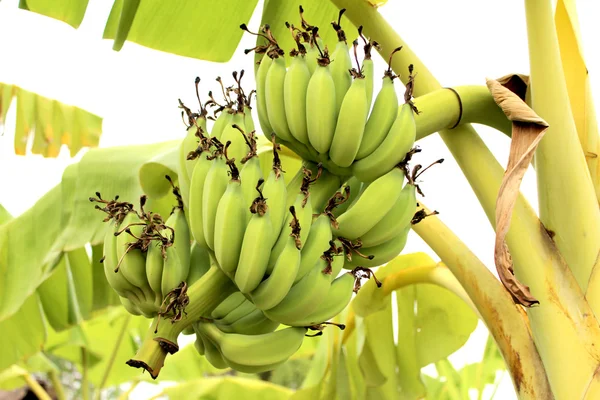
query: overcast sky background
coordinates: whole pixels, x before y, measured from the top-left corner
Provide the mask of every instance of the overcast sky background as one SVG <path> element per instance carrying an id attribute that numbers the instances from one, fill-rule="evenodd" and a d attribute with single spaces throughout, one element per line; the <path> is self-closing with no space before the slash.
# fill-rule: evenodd
<path id="1" fill-rule="evenodd" d="M 215 76 L 228 76 L 234 70 L 252 70 L 252 56 L 245 56 L 241 49 L 253 47 L 254 38 L 246 34 L 232 60 L 226 64 L 211 63 L 155 51 L 127 42 L 120 53 L 112 51 L 112 42 L 100 39 L 112 2 L 99 0 L 90 1 L 85 19 L 78 31 L 59 21 L 17 9 L 18 0 L 0 1 L 0 82 L 15 84 L 48 97 L 84 108 L 104 117 L 101 147 L 155 142 L 183 137 L 184 133 L 176 98 L 195 106 L 193 81 L 196 76 L 202 77 L 201 92 L 216 89 Z M 529 67 L 523 0 L 391 0 L 380 10 L 444 86 L 472 84 L 484 85 L 486 77 L 498 77 L 511 73 L 528 73 Z M 443 221 L 493 270 L 493 231 L 468 184 L 437 134 L 419 142 L 423 150 L 416 160 L 423 165 L 442 157 L 447 161 L 424 174 L 422 186 L 428 207 L 438 210 Z M 84 151 L 72 160 L 64 146 L 58 159 L 44 159 L 40 156 L 17 157 L 13 153 L 15 108 L 13 103 L 4 134 L 0 139 L 1 203 L 15 216 L 30 208 L 43 194 L 58 183 L 66 166 L 80 159 Z M 580 0 L 577 4 L 587 64 L 596 98 L 596 109 L 600 110 L 600 52 L 596 43 L 600 35 L 598 1 Z M 487 333 L 480 325 L 467 346 L 451 358 L 457 366 L 480 359 Z M 506 164 L 509 142 L 503 134 L 483 127 L 477 129 L 502 164 Z M 523 181 L 523 192 L 535 207 L 536 200 L 534 175 L 530 170 Z M 421 240 L 412 233 L 404 252 L 425 251 L 433 254 Z M 515 398 L 509 380 L 506 376 L 496 399 Z M 383 72 L 386 63 L 376 55 L 376 76 Z M 249 25 L 253 31 L 259 26 L 260 15 L 256 12 Z M 246 86 L 252 84 L 246 75 Z M 397 85 L 399 95 L 403 90 Z"/>

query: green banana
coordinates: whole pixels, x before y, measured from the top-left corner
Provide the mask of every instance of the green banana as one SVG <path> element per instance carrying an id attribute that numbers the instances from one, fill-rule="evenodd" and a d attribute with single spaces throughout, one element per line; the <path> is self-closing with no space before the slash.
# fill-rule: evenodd
<path id="1" fill-rule="evenodd" d="M 348 304 L 352 298 L 355 282 L 355 278 L 351 271 L 333 280 L 325 298 L 319 305 L 317 309 L 307 316 L 294 322 L 298 326 L 312 326 L 320 324 L 332 318 L 341 312 Z"/>
<path id="2" fill-rule="evenodd" d="M 397 117 L 382 143 L 368 156 L 356 162 L 352 165 L 353 174 L 363 181 L 372 181 L 383 175 L 404 159 L 407 153 L 413 145 L 416 137 L 416 126 L 414 117 L 413 106 L 409 103 L 405 103 L 401 107 Z"/>
<path id="3" fill-rule="evenodd" d="M 206 273 L 211 268 L 210 258 L 209 254 L 207 250 L 196 243 L 193 243 L 191 248 L 190 261 L 190 266 L 188 275 L 186 279 L 186 283 L 190 286 L 192 285 Z"/>
<path id="4" fill-rule="evenodd" d="M 209 325 L 205 327 L 205 331 L 211 340 L 218 344 L 224 357 L 234 363 L 249 366 L 261 366 L 272 364 L 276 364 L 286 360 L 294 354 L 302 344 L 306 330 L 305 328 L 293 327 L 259 335 L 247 335 L 222 333 L 214 326 Z"/>
<path id="5" fill-rule="evenodd" d="M 275 243 L 284 223 L 286 216 L 286 200 L 287 194 L 286 185 L 283 176 L 280 159 L 277 151 L 280 147 L 275 142 L 275 138 L 273 134 L 272 138 L 273 142 L 273 164 L 272 169 L 264 184 L 263 191 L 264 197 L 269 200 L 269 211 L 271 218 L 273 232 L 274 232 L 272 245 Z"/>
<path id="6" fill-rule="evenodd" d="M 348 167 L 352 164 L 359 149 L 368 115 L 369 109 L 367 102 L 365 78 L 360 71 L 352 70 L 352 74 L 355 79 L 343 99 L 339 113 L 333 139 L 329 153 L 330 159 L 337 165 L 341 167 Z M 357 42 L 355 40 L 354 45 L 354 49 L 356 53 Z"/>
<path id="7" fill-rule="evenodd" d="M 391 53 L 388 64 L 388 68 L 384 73 L 382 86 L 377 96 L 372 110 L 365 127 L 362 141 L 356 157 L 357 160 L 363 159 L 375 151 L 385 139 L 398 114 L 398 98 L 394 86 L 394 80 L 397 76 L 393 72 L 390 65 L 392 56 L 402 48 L 400 46 Z"/>
<path id="8" fill-rule="evenodd" d="M 250 97 L 253 93 L 251 91 L 249 98 L 248 96 L 247 102 L 244 106 L 244 126 L 246 130 L 246 132 L 250 133 L 251 132 L 255 132 L 255 125 L 252 116 L 252 109 L 250 105 Z"/>
<path id="9" fill-rule="evenodd" d="M 329 216 L 322 214 L 316 218 L 311 227 L 311 233 L 306 241 L 301 253 L 301 260 L 295 281 L 295 284 L 306 276 L 311 270 L 322 255 L 330 246 L 329 242 L 332 238 L 331 222 Z"/>
<path id="10" fill-rule="evenodd" d="M 190 266 L 190 257 L 191 241 L 188 224 L 183 209 L 181 206 L 174 210 L 165 223 L 166 226 L 172 228 L 172 244 L 166 248 L 166 256 L 163 268 L 161 286 L 163 297 L 173 289 L 179 286 L 188 277 Z"/>
<path id="11" fill-rule="evenodd" d="M 331 67 L 331 73 L 335 86 L 336 114 L 339 113 L 342 106 L 342 102 L 352 83 L 352 78 L 349 72 L 352 68 L 352 61 L 350 56 L 345 33 L 340 24 L 342 16 L 346 10 L 342 8 L 339 13 L 337 23 L 332 21 L 332 25 L 336 32 L 338 37 L 338 41 L 334 50 L 331 56 L 332 62 Z"/>
<path id="12" fill-rule="evenodd" d="M 287 238 L 286 245 L 277 259 L 271 274 L 250 294 L 251 299 L 257 307 L 263 310 L 267 310 L 277 305 L 285 296 L 293 285 L 300 263 L 300 242 L 299 238 L 300 226 L 293 206 L 289 208 L 293 218 L 291 226 L 292 230 L 291 234 Z"/>
<path id="13" fill-rule="evenodd" d="M 138 304 L 145 301 L 145 296 L 141 290 L 129 282 L 117 268 L 119 258 L 117 255 L 117 237 L 114 235 L 115 229 L 111 224 L 105 236 L 103 249 L 104 253 L 103 266 L 106 278 L 109 284 L 118 295 L 122 297 L 128 298 L 136 304 Z"/>
<path id="14" fill-rule="evenodd" d="M 196 135 L 198 128 L 192 125 L 187 129 L 187 133 L 181 142 L 179 148 L 178 180 L 182 193 L 183 197 L 186 201 L 186 206 L 189 193 L 190 181 L 196 159 L 188 160 L 188 154 L 195 151 L 198 146 L 198 138 Z"/>
<path id="15" fill-rule="evenodd" d="M 221 319 L 223 318 L 234 310 L 247 300 L 245 296 L 240 292 L 235 292 L 230 295 L 223 301 L 212 311 L 211 316 L 212 319 Z"/>
<path id="16" fill-rule="evenodd" d="M 299 282 L 295 283 L 283 300 L 275 307 L 265 311 L 265 315 L 272 320 L 277 321 L 283 324 L 294 326 L 296 320 L 307 316 L 317 309 L 325 297 L 331 284 L 332 276 L 328 269 L 328 261 L 324 258 L 318 258 L 309 273 L 304 276 Z"/>
<path id="17" fill-rule="evenodd" d="M 128 313 L 132 314 L 133 315 L 138 316 L 142 315 L 142 313 L 133 301 L 126 297 L 123 297 L 119 296 L 119 299 L 121 303 Z"/>
<path id="18" fill-rule="evenodd" d="M 210 155 L 210 142 L 205 142 L 199 150 L 199 155 L 191 176 L 189 193 L 188 210 L 188 214 L 190 229 L 195 240 L 199 245 L 205 248 L 208 247 L 204 233 L 203 218 L 203 199 L 204 187 L 208 172 L 215 160 L 209 159 Z"/>
<path id="19" fill-rule="evenodd" d="M 255 310 L 256 306 L 249 300 L 245 299 L 241 304 L 226 315 L 222 318 L 218 319 L 215 319 L 215 321 L 222 325 L 230 325 L 249 314 Z"/>
<path id="20" fill-rule="evenodd" d="M 360 252 L 367 256 L 373 256 L 373 259 L 368 259 L 356 257 L 352 257 L 351 261 L 346 260 L 344 266 L 345 269 L 352 269 L 358 266 L 369 268 L 382 265 L 394 259 L 403 249 L 406 243 L 411 226 L 410 224 L 403 228 L 398 234 L 388 241 L 372 247 L 361 247 Z"/>
<path id="21" fill-rule="evenodd" d="M 334 249 L 336 250 L 329 253 L 332 259 L 331 264 L 331 274 L 333 278 L 337 277 L 344 266 L 345 262 L 345 255 L 343 249 L 342 243 L 337 239 L 333 241 L 332 251 Z"/>
<path id="22" fill-rule="evenodd" d="M 279 326 L 279 322 L 273 321 L 266 317 L 262 310 L 256 308 L 254 311 L 229 325 L 222 325 L 215 321 L 215 325 L 222 331 L 226 333 L 237 333 L 247 335 L 255 335 L 262 334 L 274 331 Z"/>
<path id="23" fill-rule="evenodd" d="M 220 147 L 217 147 L 212 157 L 214 158 L 205 178 L 204 187 L 202 195 L 202 219 L 204 235 L 204 239 L 208 247 L 214 250 L 215 220 L 219 203 L 228 186 L 228 182 L 226 177 L 228 168 L 223 157 L 223 148 L 219 143 Z"/>
<path id="24" fill-rule="evenodd" d="M 230 158 L 235 159 L 239 164 L 248 152 L 245 137 L 246 128 L 244 124 L 244 114 L 241 110 L 232 115 L 233 116 L 230 124 L 225 127 L 221 136 L 220 141 L 224 144 L 231 141 L 231 143 L 228 149 L 228 154 Z"/>
<path id="25" fill-rule="evenodd" d="M 218 369 L 224 369 L 229 368 L 228 364 L 223 357 L 220 350 L 214 342 L 207 334 L 208 326 L 215 327 L 210 324 L 198 322 L 194 326 L 196 333 L 197 338 L 201 338 L 203 343 L 204 351 L 204 355 L 209 363 L 214 367 Z"/>
<path id="26" fill-rule="evenodd" d="M 404 174 L 400 168 L 394 168 L 390 171 L 376 180 L 369 185 L 355 202 L 346 212 L 337 217 L 338 228 L 334 228 L 334 235 L 353 240 L 360 237 L 374 227 L 392 208 L 401 193 Z"/>
<path id="27" fill-rule="evenodd" d="M 364 184 L 355 177 L 353 176 L 347 180 L 337 192 L 341 194 L 348 190 L 348 195 L 346 200 L 342 203 L 341 203 L 332 210 L 332 214 L 337 218 L 342 214 L 347 211 L 360 195 Z"/>
<path id="28" fill-rule="evenodd" d="M 241 188 L 244 201 L 244 206 L 246 213 L 246 223 L 250 220 L 253 214 L 250 211 L 250 207 L 255 199 L 256 197 L 256 183 L 263 180 L 263 173 L 257 153 L 257 137 L 253 132 L 249 132 L 246 137 L 249 150 L 247 155 L 241 159 L 243 166 L 240 172 Z"/>
<path id="29" fill-rule="evenodd" d="M 290 140 L 292 137 L 287 122 L 284 101 L 284 93 L 286 70 L 285 60 L 281 51 L 278 47 L 274 47 L 268 54 L 273 60 L 265 78 L 265 93 L 267 114 L 270 124 L 277 136 L 284 140 Z"/>
<path id="30" fill-rule="evenodd" d="M 237 286 L 242 293 L 249 293 L 256 289 L 262 280 L 266 272 L 274 236 L 269 208 L 263 195 L 259 188 L 263 181 L 260 179 L 256 187 L 260 196 L 255 199 L 250 208 L 253 215 L 250 220 L 245 230 L 238 264 L 235 273 L 235 282 Z"/>
<path id="31" fill-rule="evenodd" d="M 361 236 L 362 247 L 372 247 L 383 243 L 393 238 L 400 229 L 404 229 L 411 221 L 416 211 L 417 202 L 416 199 L 416 188 L 413 184 L 407 183 L 402 190 L 392 209 L 372 228 L 368 232 Z"/>
<path id="32" fill-rule="evenodd" d="M 224 108 L 216 119 L 214 123 L 210 132 L 210 136 L 220 140 L 222 135 L 224 132 L 226 127 L 232 125 L 233 116 L 234 112 L 229 105 Z"/>
<path id="33" fill-rule="evenodd" d="M 299 50 L 289 53 L 293 58 L 290 66 L 285 76 L 284 85 L 284 99 L 285 113 L 291 135 L 303 144 L 309 144 L 307 128 L 306 111 L 306 100 L 308 84 L 311 78 L 311 74 L 307 66 L 305 55 L 306 51 L 303 45 L 299 41 L 299 36 L 294 36 Z"/>
<path id="34" fill-rule="evenodd" d="M 330 61 L 326 49 L 322 53 L 319 48 L 320 56 L 318 59 L 318 66 L 312 75 L 307 89 L 306 104 L 307 131 L 310 144 L 317 152 L 323 154 L 328 152 L 332 142 L 337 118 L 336 97 L 336 87 L 329 67 Z"/>
<path id="35" fill-rule="evenodd" d="M 117 238 L 117 255 L 119 259 L 118 269 L 124 278 L 142 291 L 147 302 L 154 303 L 155 295 L 150 287 L 146 275 L 145 265 L 146 263 L 145 255 L 140 249 L 136 247 L 137 239 L 141 236 L 144 223 L 135 212 L 129 212 L 120 225 Z"/>
<path id="36" fill-rule="evenodd" d="M 363 36 L 362 31 L 362 25 L 358 29 L 359 35 L 364 42 L 365 43 L 363 47 L 364 53 L 364 57 L 362 66 L 361 71 L 365 77 L 366 91 L 368 109 L 372 108 L 371 107 L 373 95 L 374 66 L 373 61 L 371 57 L 371 51 L 373 47 L 379 48 L 378 43 L 367 39 Z"/>
<path id="37" fill-rule="evenodd" d="M 200 335 L 196 334 L 196 340 L 194 342 L 194 346 L 196 350 L 201 356 L 205 356 L 205 349 L 204 340 L 202 339 L 202 335 Z M 195 331 L 192 327 L 192 333 L 194 333 L 195 335 Z"/>
<path id="38" fill-rule="evenodd" d="M 341 185 L 340 177 L 329 172 L 325 169 L 319 167 L 319 165 L 308 161 L 304 161 L 302 166 L 287 185 L 287 199 L 286 204 L 288 208 L 293 205 L 297 197 L 297 193 L 301 190 L 302 183 L 304 179 L 304 169 L 309 169 L 311 173 L 320 177 L 310 184 L 310 197 L 313 210 L 318 212 L 322 212 L 329 199 L 337 190 Z"/>
<path id="39" fill-rule="evenodd" d="M 164 297 L 162 290 L 162 277 L 164 265 L 164 260 L 160 242 L 149 246 L 146 257 L 146 276 L 150 287 L 159 299 L 159 306 Z"/>
<path id="40" fill-rule="evenodd" d="M 260 62 L 256 75 L 256 87 L 257 109 L 258 118 L 263 133 L 267 139 L 270 139 L 271 132 L 273 134 L 273 129 L 270 124 L 267 112 L 265 89 L 267 73 L 273 61 L 269 56 L 265 53 Z"/>

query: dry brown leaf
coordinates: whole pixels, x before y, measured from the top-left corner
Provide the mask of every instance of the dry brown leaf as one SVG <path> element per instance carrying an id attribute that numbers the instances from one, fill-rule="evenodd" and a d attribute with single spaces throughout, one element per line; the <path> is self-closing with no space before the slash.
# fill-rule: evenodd
<path id="1" fill-rule="evenodd" d="M 514 93 L 520 97 L 522 101 L 526 101 L 526 97 L 529 86 L 530 80 L 529 76 L 522 74 L 515 74 L 513 73 L 496 79 L 500 84 Z"/>
<path id="2" fill-rule="evenodd" d="M 513 271 L 512 257 L 505 242 L 505 238 L 510 226 L 510 222 L 514 205 L 518 196 L 521 182 L 538 144 L 548 128 L 548 124 L 533 111 L 519 96 L 495 80 L 488 79 L 486 83 L 495 101 L 512 123 L 512 137 L 508 164 L 499 191 L 496 203 L 496 235 L 494 256 L 497 270 L 501 281 L 511 294 L 516 302 L 524 306 L 529 307 L 539 303 L 530 292 L 528 287 L 517 280 Z"/>

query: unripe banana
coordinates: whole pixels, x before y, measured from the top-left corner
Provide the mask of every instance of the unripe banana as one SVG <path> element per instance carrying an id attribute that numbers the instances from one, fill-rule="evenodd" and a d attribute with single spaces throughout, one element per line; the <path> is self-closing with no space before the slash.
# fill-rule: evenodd
<path id="1" fill-rule="evenodd" d="M 163 268 L 161 286 L 163 297 L 173 289 L 179 286 L 187 277 L 189 273 L 190 263 L 190 258 L 191 240 L 189 232 L 189 228 L 182 208 L 177 207 L 164 224 L 171 228 L 173 233 L 173 240 L 172 245 L 166 248 L 166 257 Z"/>
<path id="2" fill-rule="evenodd" d="M 199 322 L 193 325 L 196 332 L 197 338 L 202 340 L 204 349 L 204 355 L 209 363 L 214 367 L 218 369 L 224 369 L 229 368 L 222 355 L 220 350 L 215 343 L 211 340 L 206 332 L 209 325 L 215 327 L 211 324 Z"/>
<path id="3" fill-rule="evenodd" d="M 277 305 L 285 296 L 293 285 L 300 263 L 300 259 L 301 255 L 298 234 L 298 220 L 294 217 L 294 224 L 292 227 L 292 232 L 287 238 L 287 242 L 276 262 L 272 272 L 267 279 L 262 282 L 250 295 L 255 305 L 262 310 L 267 310 Z M 294 213 L 293 208 L 290 212 Z"/>
<path id="4" fill-rule="evenodd" d="M 244 113 L 240 111 L 234 113 L 230 124 L 224 127 L 223 133 L 220 139 L 222 143 L 232 142 L 228 148 L 228 157 L 235 159 L 239 164 L 248 152 L 247 146 L 243 136 L 247 130 L 246 130 L 244 122 Z M 239 129 L 235 127 L 236 125 Z"/>
<path id="5" fill-rule="evenodd" d="M 306 64 L 305 56 L 301 54 L 294 56 L 290 66 L 286 74 L 284 84 L 284 98 L 285 112 L 290 132 L 294 138 L 304 144 L 309 144 L 307 127 L 306 101 L 308 84 L 311 78 L 311 74 Z"/>
<path id="6" fill-rule="evenodd" d="M 275 56 L 267 73 L 265 83 L 265 90 L 267 114 L 269 119 L 270 124 L 277 136 L 285 140 L 290 140 L 292 137 L 287 122 L 285 108 L 284 84 L 286 73 L 286 67 L 283 55 L 278 55 L 277 51 L 273 51 L 268 54 Z"/>
<path id="7" fill-rule="evenodd" d="M 333 280 L 325 298 L 320 304 L 318 308 L 309 315 L 294 322 L 298 326 L 312 326 L 320 324 L 332 318 L 341 312 L 348 304 L 352 297 L 355 281 L 354 275 L 350 272 L 348 272 Z"/>
<path id="8" fill-rule="evenodd" d="M 397 235 L 398 231 L 404 229 L 411 221 L 416 211 L 416 187 L 408 182 L 402 190 L 395 204 L 392 208 L 377 224 L 361 237 L 362 246 L 367 248 L 381 244 L 391 239 Z"/>
<path id="9" fill-rule="evenodd" d="M 393 124 L 398 114 L 398 98 L 394 87 L 393 76 L 386 75 L 383 79 L 382 87 L 376 98 L 374 106 L 366 124 L 362 141 L 358 152 L 356 158 L 360 160 L 369 155 L 382 143 Z"/>
<path id="10" fill-rule="evenodd" d="M 352 176 L 351 178 L 347 180 L 344 184 L 338 191 L 338 193 L 344 193 L 347 187 L 348 188 L 349 194 L 347 200 L 342 203 L 336 207 L 332 211 L 333 215 L 337 218 L 338 217 L 349 209 L 354 202 L 358 199 L 362 191 L 364 185 L 357 177 Z"/>
<path id="11" fill-rule="evenodd" d="M 243 294 L 239 292 L 235 292 L 230 295 L 223 301 L 213 310 L 211 314 L 211 318 L 216 319 L 221 319 L 229 314 L 247 300 Z"/>
<path id="12" fill-rule="evenodd" d="M 216 120 L 211 129 L 210 136 L 220 140 L 223 133 L 226 127 L 232 125 L 233 115 L 234 111 L 228 106 L 222 110 Z"/>
<path id="13" fill-rule="evenodd" d="M 407 153 L 413 145 L 416 137 L 416 127 L 412 105 L 409 103 L 404 103 L 401 107 L 397 117 L 389 131 L 386 137 L 376 150 L 368 156 L 356 162 L 352 166 L 353 174 L 363 181 L 372 181 L 383 175 L 404 159 Z"/>
<path id="14" fill-rule="evenodd" d="M 273 321 L 266 317 L 261 309 L 255 309 L 254 311 L 229 325 L 221 325 L 215 320 L 215 324 L 220 330 L 226 333 L 235 333 L 247 335 L 258 335 L 274 331 L 279 326 L 279 322 Z"/>
<path id="15" fill-rule="evenodd" d="M 162 290 L 162 277 L 164 265 L 164 260 L 160 243 L 152 243 L 148 249 L 146 257 L 146 274 L 149 285 L 159 299 L 159 307 L 164 297 Z"/>
<path id="16" fill-rule="evenodd" d="M 366 86 L 364 77 L 358 74 L 355 78 L 350 88 L 344 97 L 338 117 L 335 131 L 329 154 L 330 158 L 335 164 L 341 167 L 349 167 L 353 162 L 357 153 L 361 143 L 369 109 L 368 108 L 366 93 Z"/>
<path id="17" fill-rule="evenodd" d="M 203 195 L 205 186 L 205 182 L 209 171 L 216 160 L 212 160 L 206 159 L 210 154 L 208 146 L 206 150 L 201 152 L 195 166 L 191 177 L 188 207 L 188 214 L 190 229 L 195 240 L 199 245 L 205 248 L 208 247 L 205 237 L 203 219 Z"/>
<path id="18" fill-rule="evenodd" d="M 204 340 L 202 339 L 202 335 L 200 335 L 196 334 L 196 340 L 194 342 L 194 346 L 196 350 L 201 356 L 205 356 L 205 349 Z M 195 335 L 195 331 L 192 327 L 192 333 L 194 333 Z"/>
<path id="19" fill-rule="evenodd" d="M 303 342 L 306 329 L 294 327 L 260 335 L 227 334 L 220 332 L 216 327 L 208 325 L 205 330 L 211 339 L 218 343 L 221 351 L 224 357 L 234 363 L 249 366 L 261 366 L 272 364 L 276 364 L 286 360 L 294 354 Z"/>
<path id="20" fill-rule="evenodd" d="M 230 325 L 244 317 L 248 315 L 256 309 L 256 307 L 250 300 L 244 299 L 246 300 L 222 318 L 214 321 L 222 325 Z"/>
<path id="21" fill-rule="evenodd" d="M 273 130 L 269 121 L 267 110 L 266 93 L 265 86 L 266 88 L 266 77 L 273 60 L 265 53 L 260 62 L 256 75 L 256 88 L 257 110 L 260 125 L 263 133 L 268 140 Z"/>
<path id="22" fill-rule="evenodd" d="M 390 211 L 401 193 L 404 176 L 403 171 L 399 168 L 394 168 L 390 171 L 376 180 L 369 185 L 356 201 L 354 205 L 336 219 L 339 225 L 339 227 L 333 231 L 336 236 L 342 237 L 353 240 L 360 237 L 371 229 Z"/>
<path id="23" fill-rule="evenodd" d="M 244 200 L 244 206 L 246 213 L 246 222 L 249 222 L 253 214 L 249 211 L 256 197 L 256 183 L 263 180 L 263 174 L 260 162 L 257 153 L 257 136 L 251 131 L 246 137 L 249 149 L 248 154 L 240 160 L 243 164 L 240 174 L 242 193 Z"/>
<path id="24" fill-rule="evenodd" d="M 193 243 L 191 249 L 190 262 L 190 266 L 188 275 L 186 279 L 186 283 L 190 286 L 194 284 L 198 280 L 209 270 L 211 266 L 209 253 L 208 253 L 207 249 L 202 247 L 196 243 Z"/>
<path id="25" fill-rule="evenodd" d="M 246 220 L 244 203 L 238 169 L 235 165 L 235 159 L 228 158 L 227 163 L 231 171 L 231 179 L 224 194 L 219 202 L 216 214 L 215 223 L 214 250 L 216 259 L 220 267 L 228 276 L 233 277 L 238 264 L 245 230 Z M 225 153 L 227 157 L 227 149 Z"/>
<path id="26" fill-rule="evenodd" d="M 104 255 L 103 264 L 105 275 L 109 284 L 118 295 L 122 297 L 128 298 L 136 304 L 138 304 L 145 301 L 145 296 L 141 290 L 129 282 L 117 268 L 119 259 L 117 255 L 117 238 L 114 234 L 115 230 L 112 223 L 106 234 L 103 247 Z"/>
<path id="27" fill-rule="evenodd" d="M 147 302 L 154 303 L 155 295 L 151 289 L 147 280 L 145 266 L 146 262 L 145 255 L 140 249 L 133 246 L 142 233 L 144 223 L 135 212 L 130 212 L 123 220 L 119 228 L 120 233 L 117 237 L 117 255 L 119 259 L 119 270 L 123 275 L 124 278 L 142 291 Z"/>
<path id="28" fill-rule="evenodd" d="M 180 143 L 179 150 L 178 179 L 183 198 L 185 199 L 187 204 L 189 193 L 190 180 L 196 160 L 188 160 L 187 157 L 190 152 L 195 151 L 198 146 L 198 137 L 195 136 L 197 129 L 195 126 L 190 126 L 187 130 L 187 134 Z"/>
<path id="29" fill-rule="evenodd" d="M 322 39 L 318 35 L 318 33 L 312 32 L 310 42 L 308 47 L 307 45 L 307 50 L 306 57 L 307 67 L 311 75 L 314 73 L 318 66 L 318 58 L 320 57 L 320 53 L 318 49 L 325 49 L 325 45 Z"/>
<path id="30" fill-rule="evenodd" d="M 138 316 L 142 315 L 141 311 L 139 309 L 133 301 L 126 297 L 123 297 L 119 296 L 119 299 L 121 303 L 128 313 L 132 314 L 133 315 Z"/>
<path id="31" fill-rule="evenodd" d="M 317 152 L 323 154 L 328 152 L 332 142 L 337 118 L 336 97 L 336 88 L 329 67 L 329 61 L 328 57 L 324 56 L 318 59 L 319 65 L 311 77 L 307 88 L 306 105 L 307 131 L 310 144 Z"/>
<path id="32" fill-rule="evenodd" d="M 255 130 L 255 126 L 252 115 L 252 109 L 249 104 L 250 100 L 250 98 L 248 98 L 248 103 L 244 105 L 244 125 L 246 132 L 254 132 Z M 251 96 L 252 92 L 250 95 Z"/>
<path id="33" fill-rule="evenodd" d="M 220 199 L 226 191 L 228 185 L 227 176 L 227 166 L 223 158 L 221 153 L 217 150 L 211 166 L 206 176 L 204 186 L 202 200 L 202 220 L 204 231 L 204 238 L 209 248 L 214 250 L 215 224 L 215 220 Z"/>
<path id="34" fill-rule="evenodd" d="M 278 145 L 274 144 L 274 153 L 273 166 L 272 170 L 264 183 L 263 192 L 264 197 L 269 200 L 269 211 L 271 218 L 273 232 L 274 232 L 272 245 L 275 243 L 284 223 L 286 216 L 286 204 L 287 192 L 280 161 L 275 148 Z"/>
<path id="35" fill-rule="evenodd" d="M 341 9 L 339 13 L 337 23 L 332 21 L 332 25 L 337 34 L 338 40 L 334 51 L 331 57 L 332 58 L 331 73 L 335 83 L 336 97 L 336 109 L 338 113 L 340 110 L 344 96 L 352 84 L 352 79 L 349 72 L 352 68 L 352 61 L 350 56 L 345 33 L 340 24 L 342 16 L 346 9 Z"/>
<path id="36" fill-rule="evenodd" d="M 373 259 L 367 259 L 355 256 L 353 256 L 351 261 L 346 260 L 344 266 L 347 269 L 352 269 L 358 266 L 369 268 L 382 265 L 394 259 L 403 250 L 407 240 L 411 226 L 410 224 L 403 228 L 396 236 L 384 243 L 371 247 L 361 247 L 360 252 L 367 256 L 373 256 Z"/>
<path id="37" fill-rule="evenodd" d="M 295 283 L 283 300 L 276 306 L 269 310 L 265 311 L 265 315 L 271 319 L 287 325 L 294 326 L 296 320 L 304 318 L 317 309 L 326 296 L 331 284 L 332 277 L 331 272 L 326 269 L 329 268 L 328 261 L 322 258 L 318 258 L 309 273 L 304 276 L 299 282 Z"/>
<path id="38" fill-rule="evenodd" d="M 274 234 L 268 205 L 259 188 L 262 181 L 261 179 L 256 187 L 259 195 L 252 204 L 250 208 L 253 216 L 247 226 L 244 235 L 238 264 L 235 273 L 235 282 L 237 286 L 242 293 L 249 293 L 256 289 L 264 277 L 268 265 Z"/>
<path id="39" fill-rule="evenodd" d="M 324 214 L 318 216 L 312 224 L 311 229 L 311 233 L 306 241 L 301 253 L 301 261 L 295 281 L 295 283 L 304 278 L 306 274 L 310 272 L 323 254 L 330 246 L 329 242 L 332 238 L 331 222 L 329 217 Z"/>

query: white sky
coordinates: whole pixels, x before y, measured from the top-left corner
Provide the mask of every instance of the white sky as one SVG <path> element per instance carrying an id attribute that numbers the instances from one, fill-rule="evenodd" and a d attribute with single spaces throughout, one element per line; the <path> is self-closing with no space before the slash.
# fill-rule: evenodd
<path id="1" fill-rule="evenodd" d="M 91 0 L 84 21 L 78 30 L 52 19 L 17 9 L 18 0 L 0 1 L 0 82 L 15 84 L 43 95 L 90 110 L 104 118 L 102 147 L 170 140 L 184 135 L 176 98 L 196 107 L 193 82 L 196 76 L 202 77 L 201 92 L 217 88 L 214 78 L 219 75 L 228 77 L 233 69 L 252 71 L 252 56 L 245 56 L 240 49 L 253 47 L 253 38 L 246 34 L 232 60 L 226 64 L 211 63 L 150 50 L 127 42 L 120 53 L 112 52 L 112 42 L 100 39 L 112 2 L 99 0 Z M 391 0 L 380 10 L 444 86 L 485 83 L 485 77 L 498 77 L 510 73 L 528 73 L 529 67 L 523 0 Z M 419 142 L 424 151 L 417 160 L 423 164 L 442 157 L 447 161 L 425 174 L 423 186 L 428 206 L 441 212 L 440 216 L 454 231 L 487 265 L 493 267 L 493 232 L 471 189 L 437 134 Z M 18 157 L 13 154 L 13 140 L 15 107 L 11 108 L 5 133 L 0 138 L 0 203 L 16 216 L 28 208 L 44 193 L 59 182 L 64 168 L 81 157 L 71 160 L 65 147 L 58 159 L 44 159 L 39 156 Z M 577 4 L 587 64 L 596 98 L 597 115 L 600 115 L 600 53 L 598 46 L 600 13 L 597 0 L 579 0 Z M 452 358 L 459 364 L 479 360 L 487 332 L 480 326 L 466 347 Z M 477 129 L 504 166 L 507 160 L 509 141 L 504 135 L 490 129 Z M 523 182 L 523 191 L 534 206 L 536 202 L 534 175 L 529 171 Z M 404 251 L 430 251 L 413 233 Z M 502 387 L 496 398 L 507 399 L 514 397 L 509 379 L 504 379 Z M 384 70 L 384 61 L 376 57 L 376 74 Z M 249 26 L 255 30 L 260 21 L 256 12 Z M 251 74 L 246 74 L 246 85 L 250 86 Z"/>

